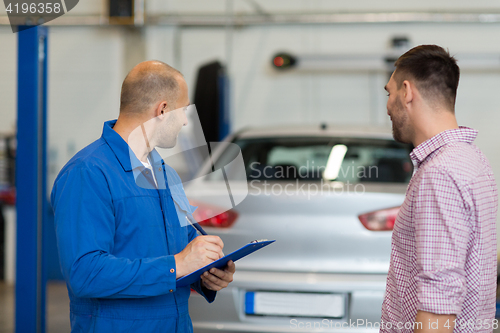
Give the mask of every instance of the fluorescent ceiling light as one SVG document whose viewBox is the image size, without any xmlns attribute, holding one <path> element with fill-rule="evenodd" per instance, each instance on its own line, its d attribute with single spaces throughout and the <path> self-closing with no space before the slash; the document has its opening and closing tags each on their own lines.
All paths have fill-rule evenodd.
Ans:
<svg viewBox="0 0 500 333">
<path fill-rule="evenodd" d="M 325 170 L 323 174 L 323 178 L 327 180 L 333 180 L 337 178 L 339 174 L 343 160 L 348 148 L 342 144 L 338 144 L 333 147 L 329 156 Z"/>
</svg>

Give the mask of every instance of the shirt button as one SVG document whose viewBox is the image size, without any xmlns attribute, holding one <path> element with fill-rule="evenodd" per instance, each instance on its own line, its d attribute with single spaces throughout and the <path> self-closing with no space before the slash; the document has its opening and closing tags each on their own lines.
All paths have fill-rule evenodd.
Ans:
<svg viewBox="0 0 500 333">
<path fill-rule="evenodd" d="M 148 174 L 150 172 L 147 171 L 144 173 Z"/>
<path fill-rule="evenodd" d="M 171 270 L 170 268 L 170 273 L 174 273 L 175 271 L 176 270 L 172 268 Z"/>
<path fill-rule="evenodd" d="M 159 171 L 163 170 L 160 168 L 162 167 L 158 168 L 158 172 Z"/>
<path fill-rule="evenodd" d="M 169 292 L 173 292 L 173 289 L 170 289 Z"/>
</svg>

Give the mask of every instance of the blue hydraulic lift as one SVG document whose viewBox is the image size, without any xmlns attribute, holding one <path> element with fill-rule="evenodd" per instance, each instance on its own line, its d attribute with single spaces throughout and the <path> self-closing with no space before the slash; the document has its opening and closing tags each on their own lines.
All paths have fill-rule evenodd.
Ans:
<svg viewBox="0 0 500 333">
<path fill-rule="evenodd" d="M 45 333 L 45 304 L 46 274 L 44 270 L 43 245 L 42 241 L 47 213 L 46 173 L 47 111 L 47 46 L 48 28 L 40 26 L 18 31 L 18 55 L 17 138 L 16 169 L 17 252 L 16 263 L 15 332 L 19 333 L 30 332 Z"/>
</svg>

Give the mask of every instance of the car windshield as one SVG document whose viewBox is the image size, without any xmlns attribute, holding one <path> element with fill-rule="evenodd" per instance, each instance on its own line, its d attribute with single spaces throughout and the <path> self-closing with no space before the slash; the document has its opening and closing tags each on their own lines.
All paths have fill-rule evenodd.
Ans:
<svg viewBox="0 0 500 333">
<path fill-rule="evenodd" d="M 322 179 L 334 181 L 357 183 L 362 182 L 407 183 L 411 177 L 413 168 L 409 155 L 411 146 L 384 139 L 328 138 L 302 137 L 301 138 L 292 137 L 288 138 L 261 138 L 237 139 L 233 142 L 241 148 L 246 171 L 247 180 L 264 179 L 275 181 L 285 180 L 317 181 Z M 229 163 L 235 153 L 227 149 L 215 163 L 215 167 L 219 168 Z M 231 178 L 231 170 L 226 168 L 228 177 Z M 214 175 L 208 179 L 221 181 Z"/>
</svg>

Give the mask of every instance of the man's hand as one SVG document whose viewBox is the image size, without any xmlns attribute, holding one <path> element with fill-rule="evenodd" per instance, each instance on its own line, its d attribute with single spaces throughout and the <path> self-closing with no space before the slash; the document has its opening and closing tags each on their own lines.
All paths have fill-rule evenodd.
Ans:
<svg viewBox="0 0 500 333">
<path fill-rule="evenodd" d="M 229 283 L 233 281 L 233 275 L 235 271 L 235 265 L 233 261 L 228 261 L 227 266 L 224 270 L 213 268 L 208 272 L 205 272 L 201 277 L 203 286 L 209 290 L 218 291 L 222 289 L 227 287 Z"/>
<path fill-rule="evenodd" d="M 198 236 L 192 241 L 179 253 L 175 255 L 176 269 L 176 278 L 179 278 L 197 270 L 198 269 L 209 264 L 223 256 L 222 249 L 224 245 L 221 239 L 217 236 Z"/>
</svg>

